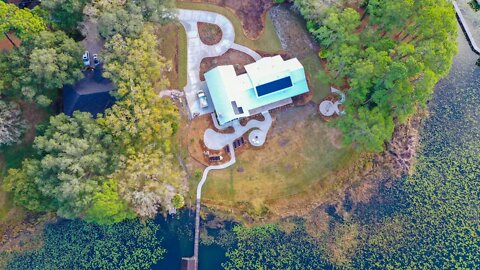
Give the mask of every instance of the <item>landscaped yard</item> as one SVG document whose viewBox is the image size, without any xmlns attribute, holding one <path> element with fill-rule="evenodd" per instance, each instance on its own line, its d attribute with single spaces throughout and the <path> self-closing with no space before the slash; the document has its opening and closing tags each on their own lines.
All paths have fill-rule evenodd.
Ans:
<svg viewBox="0 0 480 270">
<path fill-rule="evenodd" d="M 214 12 L 221 14 L 228 18 L 233 24 L 235 31 L 236 36 L 234 41 L 239 44 L 243 45 L 255 50 L 270 52 L 274 52 L 282 50 L 280 42 L 277 36 L 273 25 L 269 16 L 266 17 L 265 27 L 264 31 L 258 39 L 254 40 L 249 39 L 244 33 L 241 23 L 239 19 L 233 12 L 226 8 L 213 4 L 199 3 L 181 2 L 177 2 L 176 5 L 179 8 L 185 9 L 202 10 Z"/>
<path fill-rule="evenodd" d="M 266 206 L 272 209 L 276 200 L 291 196 L 311 188 L 314 184 L 319 197 L 324 192 L 330 191 L 340 183 L 329 177 L 334 171 L 349 163 L 355 156 L 350 148 L 345 148 L 340 145 L 338 132 L 327 127 L 325 123 L 315 114 L 316 108 L 312 103 L 303 107 L 291 108 L 277 114 L 277 119 L 268 137 L 266 145 L 262 149 L 246 151 L 239 156 L 235 165 L 225 170 L 211 172 L 203 192 L 202 200 L 208 205 L 232 207 L 240 203 L 250 203 L 256 210 Z M 295 200 L 291 199 L 293 205 Z"/>
</svg>

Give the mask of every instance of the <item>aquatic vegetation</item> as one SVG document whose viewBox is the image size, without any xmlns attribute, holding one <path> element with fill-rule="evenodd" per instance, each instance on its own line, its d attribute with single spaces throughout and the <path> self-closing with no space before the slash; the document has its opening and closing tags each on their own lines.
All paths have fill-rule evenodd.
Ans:
<svg viewBox="0 0 480 270">
<path fill-rule="evenodd" d="M 407 268 L 450 269 L 476 269 L 480 267 L 480 186 L 480 118 L 478 90 L 480 83 L 480 69 L 474 65 L 476 59 L 470 51 L 463 37 L 460 44 L 464 52 L 456 57 L 454 66 L 450 75 L 439 83 L 435 97 L 430 105 L 431 116 L 425 123 L 422 133 L 422 149 L 419 154 L 415 173 L 396 188 L 404 192 L 405 208 L 378 223 L 367 226 L 363 236 L 364 245 L 361 249 L 361 255 L 356 258 L 356 268 L 403 269 Z"/>
<path fill-rule="evenodd" d="M 271 224 L 252 228 L 236 227 L 234 229 L 237 239 L 237 244 L 226 253 L 228 261 L 222 265 L 226 270 L 241 269 L 300 269 L 304 270 L 311 269 L 324 269 L 328 265 L 322 256 L 321 251 L 312 238 L 306 232 L 302 226 L 298 225 L 290 234 L 283 231 L 276 225 Z"/>
<path fill-rule="evenodd" d="M 100 226 L 76 220 L 72 221 L 63 220 L 53 224 L 47 225 L 44 232 L 44 247 L 38 250 L 18 254 L 9 262 L 7 269 L 12 270 L 37 269 L 41 270 L 54 269 L 68 269 L 72 270 L 79 269 L 136 269 L 140 270 L 147 269 L 163 258 L 166 251 L 161 245 L 161 240 L 155 235 L 160 227 L 152 222 L 141 223 L 137 220 L 119 223 L 112 226 Z"/>
</svg>

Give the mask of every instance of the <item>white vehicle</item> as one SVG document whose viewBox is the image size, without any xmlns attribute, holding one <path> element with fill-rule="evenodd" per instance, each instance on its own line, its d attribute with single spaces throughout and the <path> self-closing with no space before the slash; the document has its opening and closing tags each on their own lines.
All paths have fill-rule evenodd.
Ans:
<svg viewBox="0 0 480 270">
<path fill-rule="evenodd" d="M 205 108 L 208 107 L 208 103 L 207 98 L 204 92 L 203 91 L 199 91 L 197 94 L 200 104 L 201 108 Z"/>
<path fill-rule="evenodd" d="M 90 66 L 90 55 L 89 51 L 85 51 L 85 53 L 84 53 L 82 58 L 83 58 L 84 67 L 85 66 Z"/>
<path fill-rule="evenodd" d="M 95 67 L 99 65 L 100 63 L 100 62 L 98 58 L 97 54 L 93 54 L 93 59 L 94 65 Z"/>
</svg>

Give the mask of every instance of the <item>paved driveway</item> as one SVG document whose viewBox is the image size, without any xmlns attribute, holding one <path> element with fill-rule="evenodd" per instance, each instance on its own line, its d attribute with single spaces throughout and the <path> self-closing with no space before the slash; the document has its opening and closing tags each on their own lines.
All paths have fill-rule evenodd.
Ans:
<svg viewBox="0 0 480 270">
<path fill-rule="evenodd" d="M 206 11 L 189 10 L 179 9 L 177 12 L 177 17 L 185 28 L 187 35 L 187 52 L 188 56 L 187 65 L 187 84 L 184 90 L 191 118 L 196 115 L 203 115 L 214 111 L 211 100 L 210 95 L 205 82 L 200 80 L 200 64 L 203 58 L 220 56 L 226 52 L 231 48 L 247 53 L 257 60 L 261 58 L 259 54 L 248 48 L 234 43 L 235 33 L 232 23 L 224 16 L 220 14 Z M 208 23 L 218 25 L 222 31 L 222 38 L 220 42 L 214 45 L 207 45 L 202 42 L 199 36 L 197 24 L 199 22 Z M 201 108 L 199 102 L 197 95 L 198 91 L 205 91 L 210 105 L 206 108 Z"/>
</svg>

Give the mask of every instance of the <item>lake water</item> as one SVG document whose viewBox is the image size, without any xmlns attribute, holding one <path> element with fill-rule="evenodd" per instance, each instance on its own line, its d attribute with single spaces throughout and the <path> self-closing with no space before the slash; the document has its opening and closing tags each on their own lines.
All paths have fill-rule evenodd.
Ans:
<svg viewBox="0 0 480 270">
<path fill-rule="evenodd" d="M 160 229 L 158 233 L 163 239 L 163 247 L 168 250 L 164 259 L 160 262 L 152 267 L 151 270 L 177 270 L 181 269 L 181 257 L 190 257 L 193 255 L 194 215 L 194 211 L 188 210 L 178 212 L 176 216 L 164 218 L 163 216 L 157 217 L 155 221 L 160 225 Z M 213 270 L 222 269 L 221 264 L 225 259 L 226 248 L 217 244 L 205 245 L 201 242 L 199 249 L 199 270 Z M 220 229 L 208 229 L 208 233 L 213 236 L 217 235 Z M 230 232 L 234 224 L 228 221 L 223 224 Z"/>
</svg>

